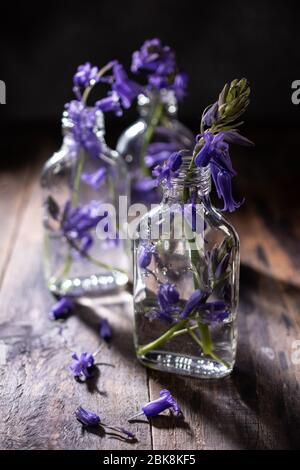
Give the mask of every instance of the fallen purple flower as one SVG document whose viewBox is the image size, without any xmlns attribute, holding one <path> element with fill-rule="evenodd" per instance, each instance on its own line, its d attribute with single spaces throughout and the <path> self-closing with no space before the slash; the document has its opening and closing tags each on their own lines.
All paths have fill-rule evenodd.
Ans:
<svg viewBox="0 0 300 470">
<path fill-rule="evenodd" d="M 75 353 L 72 354 L 72 357 L 73 361 L 70 366 L 70 369 L 75 379 L 76 378 L 80 378 L 84 377 L 88 379 L 92 377 L 92 370 L 94 366 L 94 358 L 93 354 L 87 352 L 83 352 L 80 356 L 80 357 Z"/>
<path fill-rule="evenodd" d="M 55 304 L 52 307 L 49 314 L 50 318 L 56 320 L 63 317 L 63 316 L 67 314 L 74 308 L 75 304 L 74 300 L 67 296 L 64 296 Z"/>
<path fill-rule="evenodd" d="M 77 420 L 81 422 L 84 426 L 89 426 L 94 427 L 99 426 L 100 422 L 100 417 L 96 414 L 95 413 L 80 406 L 76 409 L 75 414 Z"/>
<path fill-rule="evenodd" d="M 177 416 L 183 417 L 181 409 L 177 402 L 171 394 L 169 390 L 164 389 L 160 391 L 160 398 L 149 402 L 142 407 L 142 412 L 129 418 L 128 421 L 131 421 L 140 416 L 144 414 L 147 418 L 155 417 L 167 409 L 171 409 L 175 414 Z"/>
<path fill-rule="evenodd" d="M 129 431 L 122 427 L 116 426 L 112 426 L 105 424 L 101 422 L 100 416 L 93 412 L 80 406 L 76 409 L 75 413 L 76 419 L 83 425 L 89 427 L 98 427 L 100 426 L 107 429 L 112 430 L 124 435 L 123 437 L 132 440 L 136 438 L 135 434 Z"/>
<path fill-rule="evenodd" d="M 108 342 L 111 340 L 112 336 L 112 330 L 110 325 L 107 319 L 102 319 L 100 322 L 100 335 L 104 340 Z"/>
</svg>

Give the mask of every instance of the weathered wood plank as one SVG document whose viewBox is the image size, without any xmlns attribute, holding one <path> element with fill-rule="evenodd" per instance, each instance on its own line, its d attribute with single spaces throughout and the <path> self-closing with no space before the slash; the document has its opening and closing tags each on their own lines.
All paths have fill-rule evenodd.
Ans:
<svg viewBox="0 0 300 470">
<path fill-rule="evenodd" d="M 1 172 L 0 177 L 0 218 L 1 222 L 0 237 L 0 287 L 13 247 L 19 226 L 22 219 L 23 211 L 28 195 L 28 185 L 29 177 L 28 168 L 18 170 Z"/>
<path fill-rule="evenodd" d="M 0 296 L 0 336 L 1 346 L 7 356 L 6 364 L 0 365 L 1 380 L 0 407 L 1 416 L 0 423 L 0 447 L 8 449 L 106 449 L 151 448 L 150 425 L 138 426 L 138 443 L 130 444 L 96 433 L 82 433 L 81 425 L 74 419 L 74 409 L 81 404 L 99 413 L 105 422 L 127 426 L 126 418 L 135 411 L 140 404 L 148 400 L 147 376 L 145 370 L 139 366 L 134 357 L 131 320 L 132 308 L 130 296 L 124 293 L 109 299 L 82 300 L 86 304 L 64 323 L 51 322 L 46 315 L 53 300 L 45 287 L 42 274 L 42 263 L 41 244 L 42 237 L 40 199 L 40 192 L 37 183 L 33 190 L 7 271 Z M 98 356 L 99 362 L 110 365 L 99 365 L 99 373 L 89 386 L 75 382 L 68 369 L 71 354 L 70 350 L 95 352 L 99 344 L 99 326 L 100 314 L 110 320 L 114 329 L 114 338 L 110 349 L 105 344 Z M 129 425 L 130 430 L 137 431 L 137 425 Z"/>
<path fill-rule="evenodd" d="M 160 389 L 166 387 L 172 391 L 182 406 L 188 425 L 176 426 L 175 422 L 166 417 L 153 420 L 153 449 L 287 449 L 300 447 L 300 413 L 298 405 L 300 397 L 300 364 L 292 363 L 293 342 L 300 338 L 300 322 L 296 306 L 300 304 L 300 295 L 297 289 L 288 288 L 288 302 L 286 299 L 287 287 L 262 274 L 258 274 L 253 270 L 245 268 L 242 273 L 241 295 L 239 325 L 239 343 L 236 367 L 231 377 L 223 380 L 211 382 L 198 381 L 194 379 L 181 378 L 155 372 L 150 372 L 150 397 L 156 397 Z M 164 432 L 165 427 L 169 428 L 169 433 Z"/>
</svg>

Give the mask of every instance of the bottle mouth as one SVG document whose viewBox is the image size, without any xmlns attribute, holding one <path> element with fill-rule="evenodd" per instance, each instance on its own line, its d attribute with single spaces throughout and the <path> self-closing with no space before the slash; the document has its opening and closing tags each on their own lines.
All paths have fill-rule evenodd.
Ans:
<svg viewBox="0 0 300 470">
<path fill-rule="evenodd" d="M 181 151 L 182 159 L 182 163 L 177 176 L 171 179 L 172 186 L 192 187 L 198 190 L 202 195 L 206 195 L 210 193 L 211 187 L 211 175 L 210 164 L 205 167 L 198 167 L 192 164 L 192 156 L 189 151 Z"/>
</svg>

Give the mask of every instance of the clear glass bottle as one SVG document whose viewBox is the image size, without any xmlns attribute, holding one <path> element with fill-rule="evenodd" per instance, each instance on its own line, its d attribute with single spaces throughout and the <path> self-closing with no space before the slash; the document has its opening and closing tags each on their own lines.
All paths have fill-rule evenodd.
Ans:
<svg viewBox="0 0 300 470">
<path fill-rule="evenodd" d="M 46 280 L 50 291 L 57 295 L 67 295 L 76 296 L 106 292 L 124 285 L 128 282 L 129 255 L 127 242 L 121 235 L 125 227 L 121 226 L 117 227 L 108 213 L 110 206 L 115 214 L 118 222 L 119 196 L 129 196 L 129 178 L 126 165 L 117 152 L 110 149 L 104 141 L 105 130 L 103 112 L 97 111 L 94 132 L 101 149 L 97 157 L 93 156 L 82 147 L 76 148 L 72 137 L 72 125 L 65 110 L 62 121 L 63 137 L 62 147 L 46 163 L 41 174 L 41 185 L 43 189 L 45 241 L 44 258 Z"/>
<path fill-rule="evenodd" d="M 120 137 L 117 144 L 117 150 L 124 158 L 128 165 L 131 177 L 131 198 L 132 202 L 141 202 L 147 204 L 155 203 L 161 201 L 161 188 L 156 188 L 155 183 L 152 177 L 152 169 L 158 164 L 160 164 L 167 159 L 172 152 L 184 149 L 191 149 L 194 145 L 194 137 L 191 131 L 177 119 L 178 103 L 173 91 L 163 89 L 162 91 L 154 90 L 138 96 L 138 110 L 139 116 L 138 120 L 123 132 Z"/>
<path fill-rule="evenodd" d="M 226 376 L 231 372 L 235 361 L 237 339 L 236 324 L 239 284 L 239 239 L 233 227 L 228 223 L 220 212 L 212 206 L 209 195 L 211 184 L 210 167 L 188 170 L 191 157 L 184 157 L 179 175 L 171 181 L 171 188 L 165 187 L 162 203 L 141 218 L 134 243 L 134 276 L 135 346 L 138 359 L 148 367 L 160 370 L 203 378 L 217 378 Z M 189 194 L 188 203 L 184 204 Z"/>
</svg>

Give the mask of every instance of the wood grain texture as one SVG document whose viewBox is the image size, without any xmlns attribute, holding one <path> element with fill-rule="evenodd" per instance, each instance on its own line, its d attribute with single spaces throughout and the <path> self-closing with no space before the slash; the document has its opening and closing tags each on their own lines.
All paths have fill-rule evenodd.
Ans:
<svg viewBox="0 0 300 470">
<path fill-rule="evenodd" d="M 1 222 L 0 239 L 0 244 L 1 248 L 0 253 L 0 287 L 2 282 L 3 276 L 10 257 L 22 217 L 22 211 L 26 203 L 28 195 L 29 172 L 27 168 L 17 171 L 8 171 L 0 173 L 0 218 Z"/>
<path fill-rule="evenodd" d="M 129 293 L 121 292 L 114 296 L 95 299 L 82 298 L 75 314 L 62 323 L 49 321 L 47 314 L 53 301 L 44 284 L 41 257 L 42 238 L 40 192 L 35 171 L 29 182 L 22 172 L 9 179 L 6 174 L 0 181 L 6 181 L 5 197 L 0 202 L 0 214 L 3 220 L 0 240 L 3 245 L 0 260 L 4 275 L 0 295 L 0 448 L 5 449 L 200 449 L 300 449 L 300 366 L 296 340 L 300 342 L 300 279 L 297 267 L 296 245 L 300 239 L 300 229 L 295 221 L 283 220 L 273 207 L 260 204 L 250 205 L 232 217 L 242 240 L 241 290 L 239 314 L 239 336 L 237 364 L 231 377 L 217 381 L 203 381 L 146 370 L 135 359 L 132 338 L 132 299 Z M 108 318 L 113 327 L 114 336 L 110 346 L 103 343 L 97 357 L 99 364 L 95 378 L 88 384 L 75 382 L 68 370 L 71 352 L 95 351 L 100 344 L 98 331 L 100 318 Z M 169 388 L 182 406 L 186 420 L 179 422 L 168 416 L 160 416 L 149 423 L 145 420 L 128 425 L 125 418 L 139 411 L 140 405 L 156 397 L 163 386 Z M 130 444 L 100 432 L 83 432 L 79 423 L 74 418 L 74 410 L 80 404 L 99 413 L 104 422 L 123 425 L 137 433 L 138 442 Z"/>
</svg>

